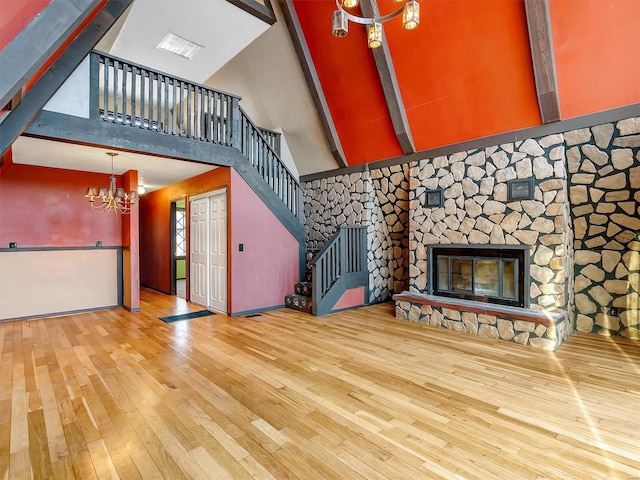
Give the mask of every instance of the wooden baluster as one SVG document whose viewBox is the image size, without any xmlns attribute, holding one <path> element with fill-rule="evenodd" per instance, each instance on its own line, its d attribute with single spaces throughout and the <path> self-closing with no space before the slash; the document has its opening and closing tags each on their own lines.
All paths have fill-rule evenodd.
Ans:
<svg viewBox="0 0 640 480">
<path fill-rule="evenodd" d="M 149 82 L 148 83 L 148 112 L 149 124 L 148 128 L 151 129 L 153 128 L 154 118 L 154 110 L 153 87 L 153 74 L 150 70 L 148 73 Z"/>
<path fill-rule="evenodd" d="M 166 122 L 163 123 L 162 118 L 162 99 L 161 76 L 158 72 L 155 75 L 155 83 L 154 87 L 155 93 L 155 98 L 156 122 L 159 130 L 168 134 Z"/>
<path fill-rule="evenodd" d="M 192 125 L 192 94 L 191 83 L 186 85 L 187 90 L 186 94 L 187 94 L 186 127 L 186 133 L 188 137 L 193 136 Z"/>
<path fill-rule="evenodd" d="M 212 140 L 216 143 L 220 143 L 219 124 L 219 112 L 218 114 L 219 106 L 219 95 L 216 91 L 213 94 L 213 99 L 212 120 L 213 124 L 212 125 Z"/>
<path fill-rule="evenodd" d="M 145 86 L 146 72 L 140 68 L 140 116 L 141 120 L 140 124 L 140 128 L 144 128 L 144 124 L 147 123 L 148 125 L 151 123 L 146 113 L 145 98 Z"/>
<path fill-rule="evenodd" d="M 127 106 L 128 102 L 127 93 L 127 65 L 122 63 L 122 73 L 121 77 L 122 89 L 122 93 L 121 97 L 122 101 L 122 121 L 125 126 L 127 123 Z"/>
<path fill-rule="evenodd" d="M 131 121 L 131 125 L 134 126 L 136 121 L 136 86 L 137 82 L 136 81 L 137 71 L 136 67 L 132 66 L 131 69 L 131 86 L 130 101 Z M 142 123 L 142 117 L 141 120 Z"/>
<path fill-rule="evenodd" d="M 201 88 L 199 91 L 200 105 L 198 116 L 199 139 L 204 140 L 205 134 L 204 128 L 205 116 L 204 114 L 205 110 L 205 97 L 204 93 Z"/>
<path fill-rule="evenodd" d="M 157 123 L 159 128 L 161 128 L 164 133 L 168 133 L 168 127 L 167 123 L 162 121 L 162 87 L 161 85 L 162 81 L 162 77 L 160 74 L 156 74 L 156 107 Z"/>
<path fill-rule="evenodd" d="M 119 77 L 118 73 L 119 67 L 119 63 L 116 59 L 114 62 L 114 77 L 113 75 L 114 81 L 114 105 L 113 112 L 114 122 L 118 121 L 117 120 L 118 114 L 118 99 Z"/>
<path fill-rule="evenodd" d="M 109 72 L 110 68 L 110 61 L 105 58 L 104 60 L 103 83 L 102 87 L 103 89 L 103 108 L 104 110 L 103 115 L 103 119 L 106 120 L 108 119 L 110 107 L 110 101 L 109 92 L 110 90 L 109 85 L 110 77 Z"/>
<path fill-rule="evenodd" d="M 185 86 L 184 82 L 180 81 L 179 86 L 179 98 L 175 100 L 175 109 L 178 109 L 179 113 L 178 120 L 179 120 L 178 129 L 179 134 L 182 135 L 188 134 L 186 122 L 186 115 L 188 115 L 186 111 L 185 104 Z"/>
<path fill-rule="evenodd" d="M 207 115 L 205 116 L 206 120 L 206 124 L 205 135 L 208 141 L 212 142 L 213 140 L 212 117 L 213 119 L 212 106 L 212 94 L 211 90 L 207 90 Z"/>
<path fill-rule="evenodd" d="M 164 92 L 163 96 L 164 104 L 163 115 L 165 124 L 167 124 L 167 129 L 168 131 L 168 126 L 170 119 L 171 109 L 170 111 L 169 90 L 169 79 L 163 75 Z M 172 80 L 172 83 L 176 82 Z M 171 133 L 175 133 L 175 131 Z M 175 102 L 175 96 L 174 99 Z"/>
</svg>

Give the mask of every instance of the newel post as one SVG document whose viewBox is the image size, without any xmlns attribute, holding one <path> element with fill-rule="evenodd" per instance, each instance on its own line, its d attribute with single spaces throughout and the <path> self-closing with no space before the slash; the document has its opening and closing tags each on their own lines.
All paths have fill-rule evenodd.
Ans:
<svg viewBox="0 0 640 480">
<path fill-rule="evenodd" d="M 241 114 L 238 97 L 232 97 L 231 101 L 232 103 L 230 123 L 231 125 L 231 146 L 240 149 L 242 152 L 241 143 L 241 136 L 242 132 L 241 125 Z"/>
<path fill-rule="evenodd" d="M 94 51 L 89 54 L 89 118 L 92 120 L 98 120 L 100 109 L 99 105 L 100 87 L 100 58 Z M 108 109 L 105 105 L 105 111 Z"/>
</svg>

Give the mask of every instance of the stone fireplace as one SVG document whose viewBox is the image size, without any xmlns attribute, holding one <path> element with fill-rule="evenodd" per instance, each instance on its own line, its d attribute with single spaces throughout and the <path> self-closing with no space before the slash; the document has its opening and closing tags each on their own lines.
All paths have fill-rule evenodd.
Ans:
<svg viewBox="0 0 640 480">
<path fill-rule="evenodd" d="M 480 149 L 414 162 L 410 169 L 409 216 L 409 290 L 395 296 L 397 317 L 427 324 L 552 350 L 562 342 L 572 329 L 573 240 L 570 222 L 563 139 L 562 134 Z M 441 191 L 441 196 L 429 195 Z"/>
</svg>

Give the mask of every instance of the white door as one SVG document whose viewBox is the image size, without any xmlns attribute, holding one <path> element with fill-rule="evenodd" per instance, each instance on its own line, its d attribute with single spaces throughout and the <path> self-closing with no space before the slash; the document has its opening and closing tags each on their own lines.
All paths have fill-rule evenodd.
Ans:
<svg viewBox="0 0 640 480">
<path fill-rule="evenodd" d="M 227 308 L 227 230 L 226 207 L 226 193 L 222 193 L 209 197 L 209 209 L 210 215 L 209 220 L 210 244 L 209 255 L 210 281 L 208 306 L 221 311 L 226 312 Z"/>
<path fill-rule="evenodd" d="M 226 190 L 206 196 L 191 200 L 190 269 L 191 301 L 226 313 L 227 309 L 227 245 Z"/>
<path fill-rule="evenodd" d="M 191 200 L 190 257 L 190 299 L 192 302 L 207 306 L 207 296 L 208 282 L 207 275 L 208 271 L 207 267 L 208 225 L 207 219 L 208 215 L 208 198 Z"/>
</svg>

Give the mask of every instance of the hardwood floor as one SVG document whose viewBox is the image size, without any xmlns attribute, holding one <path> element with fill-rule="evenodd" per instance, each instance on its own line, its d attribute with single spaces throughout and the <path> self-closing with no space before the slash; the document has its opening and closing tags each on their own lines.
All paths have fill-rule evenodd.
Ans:
<svg viewBox="0 0 640 480">
<path fill-rule="evenodd" d="M 167 324 L 157 318 L 201 309 L 178 298 L 142 290 L 142 312 L 131 314 L 121 309 L 56 318 L 0 324 L 0 478 L 66 478 L 337 479 L 640 479 L 640 343 L 582 334 L 574 335 L 554 353 L 396 320 L 390 303 L 317 318 L 287 310 L 277 310 L 252 318 L 218 315 Z"/>
</svg>

